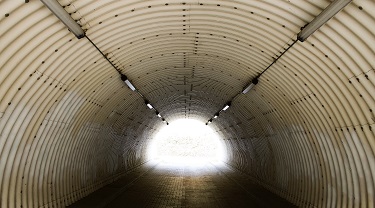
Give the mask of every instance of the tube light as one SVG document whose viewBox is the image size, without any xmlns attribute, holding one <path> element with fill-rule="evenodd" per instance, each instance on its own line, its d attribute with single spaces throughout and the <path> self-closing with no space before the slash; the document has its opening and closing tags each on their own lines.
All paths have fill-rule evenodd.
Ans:
<svg viewBox="0 0 375 208">
<path fill-rule="evenodd" d="M 213 118 L 215 119 L 218 118 L 219 114 L 220 113 L 216 113 Z"/>
<path fill-rule="evenodd" d="M 304 28 L 298 33 L 297 38 L 298 40 L 302 42 L 304 41 L 312 34 L 341 10 L 348 4 L 352 1 L 350 0 L 335 0 L 329 5 L 316 17 Z"/>
<path fill-rule="evenodd" d="M 157 111 L 156 110 L 156 115 L 160 118 L 161 118 L 161 114 Z"/>
<path fill-rule="evenodd" d="M 208 120 L 208 123 L 211 123 L 212 121 L 212 119 Z"/>
<path fill-rule="evenodd" d="M 245 94 L 251 90 L 257 83 L 258 85 L 258 78 L 256 78 L 258 77 L 254 78 L 250 84 L 241 92 L 244 94 Z"/>
<path fill-rule="evenodd" d="M 226 104 L 222 110 L 224 111 L 228 109 L 230 107 L 231 103 L 230 102 Z"/>
<path fill-rule="evenodd" d="M 153 109 L 153 106 L 146 100 L 145 99 L 145 103 L 149 109 Z"/>
<path fill-rule="evenodd" d="M 125 80 L 125 82 L 129 88 L 133 91 L 137 90 L 136 89 L 132 83 L 128 80 Z"/>
<path fill-rule="evenodd" d="M 75 36 L 79 39 L 85 37 L 85 33 L 82 29 L 77 23 L 56 0 L 41 0 L 42 3 L 57 17 L 62 21 Z"/>
<path fill-rule="evenodd" d="M 150 108 L 148 109 L 153 109 L 153 106 L 149 103 L 147 103 L 147 106 Z"/>
<path fill-rule="evenodd" d="M 121 80 L 124 81 L 127 86 L 133 91 L 137 90 L 136 89 L 133 84 L 129 81 L 126 75 L 121 74 Z"/>
</svg>

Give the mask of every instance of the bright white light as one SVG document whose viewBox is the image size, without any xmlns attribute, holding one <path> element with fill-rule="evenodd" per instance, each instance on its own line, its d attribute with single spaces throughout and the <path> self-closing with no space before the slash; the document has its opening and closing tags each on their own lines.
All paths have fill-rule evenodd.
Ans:
<svg viewBox="0 0 375 208">
<path fill-rule="evenodd" d="M 229 107 L 229 105 L 226 105 L 223 109 L 223 111 L 227 110 Z"/>
<path fill-rule="evenodd" d="M 212 129 L 201 122 L 195 120 L 183 119 L 174 122 L 160 130 L 150 144 L 148 152 L 149 159 L 154 159 L 161 160 L 165 162 L 182 163 L 198 163 L 204 161 L 224 161 L 225 159 L 224 145 L 216 133 L 212 131 Z"/>
<path fill-rule="evenodd" d="M 127 79 L 123 82 L 125 82 L 129 88 L 133 91 L 137 90 L 136 89 L 132 83 L 128 80 Z"/>
<path fill-rule="evenodd" d="M 147 105 L 149 109 L 153 109 L 153 106 L 149 103 L 147 103 Z"/>
</svg>

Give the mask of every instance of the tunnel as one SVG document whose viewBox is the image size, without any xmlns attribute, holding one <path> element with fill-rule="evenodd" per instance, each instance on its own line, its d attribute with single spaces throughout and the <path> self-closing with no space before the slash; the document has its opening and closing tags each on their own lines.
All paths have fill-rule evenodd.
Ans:
<svg viewBox="0 0 375 208">
<path fill-rule="evenodd" d="M 303 207 L 374 207 L 375 190 L 375 26 L 375 2 L 371 0 L 258 1 L 246 0 L 231 1 L 221 0 L 160 0 L 146 1 L 138 0 L 116 1 L 66 0 L 2 0 L 0 7 L 0 207 L 62 207 L 69 206 L 124 177 L 131 171 L 149 162 L 146 156 L 147 148 L 159 130 L 179 119 L 196 119 L 214 130 L 225 147 L 227 167 L 240 172 L 255 184 L 296 206 Z M 325 16 L 324 22 L 318 21 Z"/>
</svg>

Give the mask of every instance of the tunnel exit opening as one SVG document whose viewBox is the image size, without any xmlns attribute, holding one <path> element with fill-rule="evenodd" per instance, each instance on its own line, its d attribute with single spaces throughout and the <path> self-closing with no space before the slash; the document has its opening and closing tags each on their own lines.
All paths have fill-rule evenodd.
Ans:
<svg viewBox="0 0 375 208">
<path fill-rule="evenodd" d="M 171 164 L 180 165 L 190 164 L 189 165 L 211 162 L 226 161 L 226 154 L 224 145 L 218 134 L 210 127 L 199 121 L 190 119 L 181 119 L 171 123 L 160 130 L 151 141 L 148 148 L 148 155 L 149 159 Z"/>
</svg>

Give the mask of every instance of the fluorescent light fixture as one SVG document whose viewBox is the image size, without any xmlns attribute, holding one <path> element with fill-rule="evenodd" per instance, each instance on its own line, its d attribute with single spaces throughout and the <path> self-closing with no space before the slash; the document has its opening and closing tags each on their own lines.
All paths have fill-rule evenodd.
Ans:
<svg viewBox="0 0 375 208">
<path fill-rule="evenodd" d="M 258 79 L 256 78 L 258 77 L 254 78 L 250 84 L 241 92 L 244 94 L 245 94 L 251 90 L 257 83 L 258 85 Z"/>
<path fill-rule="evenodd" d="M 156 114 L 160 119 L 161 117 L 161 116 L 159 112 L 157 111 L 156 110 Z"/>
<path fill-rule="evenodd" d="M 133 91 L 137 90 L 136 89 L 132 83 L 128 80 L 123 81 L 126 83 L 129 88 Z"/>
<path fill-rule="evenodd" d="M 57 1 L 58 0 L 41 0 L 42 3 L 57 17 L 64 23 L 75 36 L 79 39 L 85 37 L 85 33 L 82 29 L 75 21 Z"/>
<path fill-rule="evenodd" d="M 147 101 L 149 100 L 145 100 L 145 103 L 149 109 L 153 109 L 153 106 Z"/>
<path fill-rule="evenodd" d="M 220 113 L 216 113 L 213 118 L 215 119 L 218 118 L 219 114 Z"/>
<path fill-rule="evenodd" d="M 316 17 L 305 27 L 298 33 L 297 38 L 298 40 L 302 42 L 304 41 L 312 34 L 341 10 L 348 4 L 352 1 L 350 0 L 335 0 L 329 5 Z"/>
<path fill-rule="evenodd" d="M 153 106 L 149 103 L 146 104 L 149 109 L 153 109 Z"/>
<path fill-rule="evenodd" d="M 126 75 L 121 74 L 121 80 L 124 81 L 127 86 L 133 91 L 137 90 L 136 89 L 133 84 L 129 81 Z"/>
<path fill-rule="evenodd" d="M 230 107 L 231 103 L 229 101 L 224 107 L 222 110 L 224 111 L 228 109 Z"/>
<path fill-rule="evenodd" d="M 208 120 L 208 123 L 211 123 L 212 121 L 212 119 Z"/>
</svg>

